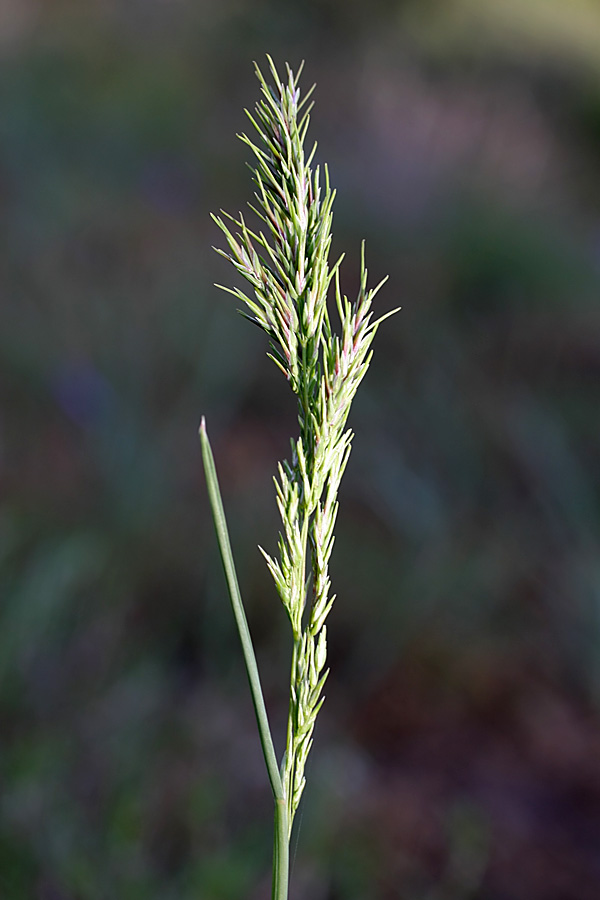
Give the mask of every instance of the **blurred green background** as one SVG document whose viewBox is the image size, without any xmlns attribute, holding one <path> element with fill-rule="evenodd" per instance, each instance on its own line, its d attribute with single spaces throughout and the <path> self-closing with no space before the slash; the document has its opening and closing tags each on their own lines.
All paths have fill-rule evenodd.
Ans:
<svg viewBox="0 0 600 900">
<path fill-rule="evenodd" d="M 590 0 L 291 0 L 1 0 L 0 31 L 0 897 L 5 900 L 260 900 L 270 895 L 271 801 L 203 484 L 196 425 L 205 413 L 217 459 L 242 583 L 275 729 L 283 736 L 289 649 L 287 624 L 255 543 L 274 548 L 278 526 L 271 477 L 295 430 L 293 398 L 265 354 L 263 337 L 235 314 L 235 302 L 211 286 L 233 276 L 209 245 L 222 242 L 208 211 L 241 208 L 252 192 L 245 148 L 235 138 L 258 94 L 251 63 L 269 51 L 279 65 L 306 60 L 304 86 L 318 82 L 312 132 L 337 188 L 334 252 L 348 251 L 342 286 L 355 293 L 360 240 L 364 237 L 373 282 L 390 273 L 377 310 L 404 307 L 378 335 L 375 358 L 352 414 L 355 447 L 343 488 L 332 577 L 339 598 L 331 617 L 329 695 L 318 725 L 293 865 L 293 900 L 593 900 L 600 896 L 600 557 L 599 552 L 600 332 L 600 5 Z"/>
</svg>

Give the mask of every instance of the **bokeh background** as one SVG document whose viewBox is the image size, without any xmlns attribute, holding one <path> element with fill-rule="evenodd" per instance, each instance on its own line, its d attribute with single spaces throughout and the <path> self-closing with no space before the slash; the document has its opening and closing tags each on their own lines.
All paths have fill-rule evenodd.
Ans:
<svg viewBox="0 0 600 900">
<path fill-rule="evenodd" d="M 355 293 L 360 240 L 365 237 L 373 281 L 390 274 L 377 309 L 402 308 L 379 334 L 374 361 L 352 412 L 355 448 L 343 486 L 332 577 L 339 597 L 330 624 L 331 675 L 317 732 L 293 862 L 293 900 L 593 900 L 600 896 L 600 558 L 599 553 L 600 339 L 600 5 L 588 0 L 89 0 L 1 0 L 0 19 L 0 896 L 9 900 L 262 900 L 270 895 L 271 802 L 203 484 L 196 426 L 205 413 L 220 471 L 238 566 L 275 729 L 283 735 L 289 651 L 288 627 L 255 543 L 274 548 L 278 526 L 271 477 L 295 430 L 293 398 L 265 354 L 264 337 L 235 314 L 235 302 L 211 286 L 234 276 L 209 247 L 221 241 L 208 211 L 241 209 L 251 193 L 246 150 L 235 138 L 258 94 L 251 60 L 306 62 L 304 86 L 318 82 L 312 131 L 337 190 L 334 253 L 348 251 L 342 286 Z"/>
</svg>

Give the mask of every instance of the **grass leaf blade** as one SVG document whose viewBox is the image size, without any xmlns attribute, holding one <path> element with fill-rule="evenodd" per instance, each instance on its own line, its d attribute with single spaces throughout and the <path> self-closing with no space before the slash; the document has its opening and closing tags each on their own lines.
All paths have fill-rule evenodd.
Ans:
<svg viewBox="0 0 600 900">
<path fill-rule="evenodd" d="M 239 634 L 259 730 L 260 738 L 271 787 L 276 801 L 284 799 L 283 787 L 268 720 L 257 663 L 239 587 L 219 485 L 212 451 L 206 430 L 205 420 L 202 416 L 200 435 L 205 474 L 211 506 L 213 519 L 229 592 L 230 600 Z"/>
</svg>

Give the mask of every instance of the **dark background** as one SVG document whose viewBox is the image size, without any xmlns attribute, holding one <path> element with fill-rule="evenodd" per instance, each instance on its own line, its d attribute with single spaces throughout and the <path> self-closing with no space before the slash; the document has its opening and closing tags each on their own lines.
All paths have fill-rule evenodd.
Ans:
<svg viewBox="0 0 600 900">
<path fill-rule="evenodd" d="M 208 211 L 241 208 L 252 192 L 246 150 L 235 138 L 258 94 L 251 60 L 306 61 L 304 86 L 318 82 L 312 132 L 337 190 L 333 255 L 347 250 L 342 286 L 355 293 L 360 240 L 365 237 L 372 283 L 390 273 L 376 310 L 404 307 L 378 334 L 375 357 L 351 416 L 356 444 L 343 487 L 332 575 L 338 600 L 330 618 L 330 678 L 316 736 L 294 858 L 293 900 L 596 900 L 600 894 L 600 580 L 598 482 L 600 435 L 600 6 L 585 0 L 406 0 L 255 0 L 3 1 L 0 8 L 0 893 L 2 900 L 261 900 L 270 895 L 271 801 L 203 483 L 196 426 L 204 412 L 217 458 L 239 571 L 280 750 L 284 726 L 290 635 L 256 543 L 274 549 L 278 526 L 271 477 L 295 430 L 293 397 L 266 355 L 264 337 L 235 314 L 235 301 L 211 286 L 234 275 L 209 247 L 222 242 Z"/>
</svg>

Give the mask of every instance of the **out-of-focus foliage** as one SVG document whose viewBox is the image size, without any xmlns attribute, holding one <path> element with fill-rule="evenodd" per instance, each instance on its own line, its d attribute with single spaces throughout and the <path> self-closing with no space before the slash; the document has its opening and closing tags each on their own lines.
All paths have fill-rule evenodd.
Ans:
<svg viewBox="0 0 600 900">
<path fill-rule="evenodd" d="M 277 526 L 271 474 L 296 426 L 286 387 L 271 370 L 260 338 L 210 284 L 223 280 L 223 267 L 208 247 L 220 239 L 207 213 L 242 205 L 249 189 L 235 135 L 256 95 L 251 60 L 270 51 L 278 63 L 306 58 L 306 83 L 318 81 L 313 127 L 336 188 L 335 251 L 354 257 L 363 236 L 373 280 L 390 273 L 378 310 L 404 306 L 385 331 L 351 423 L 358 436 L 342 497 L 332 576 L 339 596 L 329 630 L 332 673 L 313 758 L 295 862 L 297 900 L 395 900 L 596 900 L 600 830 L 600 589 L 599 538 L 600 167 L 599 13 L 592 2 L 442 3 L 242 0 L 58 3 L 5 0 L 0 9 L 0 721 L 0 896 L 14 900 L 259 899 L 269 893 L 270 799 L 204 493 L 196 431 L 201 412 L 207 414 L 270 708 L 283 727 L 288 660 L 284 616 L 255 545 L 274 548 Z M 342 286 L 354 294 L 358 272 L 345 268 Z"/>
<path fill-rule="evenodd" d="M 572 0 L 568 3 L 556 0 L 455 0 L 433 0 L 427 3 L 409 2 L 400 6 L 404 26 L 411 29 L 413 35 L 430 49 L 437 47 L 444 56 L 457 51 L 477 56 L 492 53 L 528 63 L 574 67 L 582 74 L 587 69 L 597 72 L 600 61 L 600 9 L 594 0 Z"/>
</svg>

